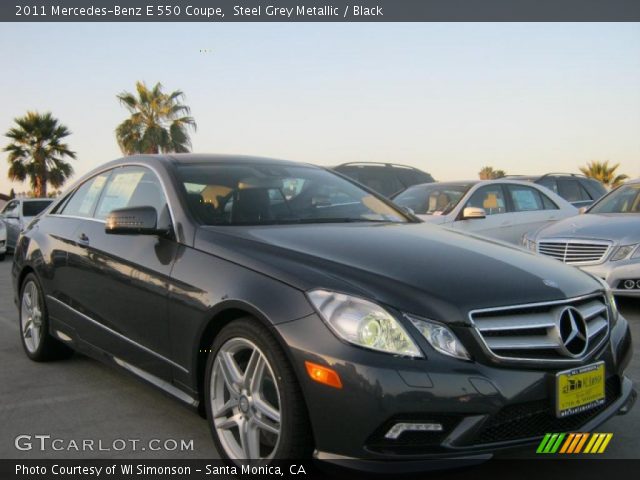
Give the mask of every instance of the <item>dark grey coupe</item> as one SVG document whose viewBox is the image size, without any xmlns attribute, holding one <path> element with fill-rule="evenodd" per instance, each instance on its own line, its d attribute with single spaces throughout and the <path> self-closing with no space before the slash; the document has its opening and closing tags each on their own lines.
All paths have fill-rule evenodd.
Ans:
<svg viewBox="0 0 640 480">
<path fill-rule="evenodd" d="M 496 448 L 534 442 L 547 432 L 590 431 L 616 413 L 628 412 L 635 397 L 631 381 L 623 375 L 632 353 L 628 323 L 619 313 L 606 284 L 589 275 L 548 258 L 422 224 L 382 197 L 333 172 L 310 165 L 250 157 L 179 155 L 129 157 L 109 163 L 85 176 L 20 235 L 12 269 L 23 347 L 30 359 L 40 361 L 67 356 L 75 350 L 118 365 L 205 413 L 218 451 L 224 458 L 273 460 L 310 457 L 364 467 L 395 459 L 394 468 L 420 469 L 435 459 L 483 459 Z"/>
</svg>

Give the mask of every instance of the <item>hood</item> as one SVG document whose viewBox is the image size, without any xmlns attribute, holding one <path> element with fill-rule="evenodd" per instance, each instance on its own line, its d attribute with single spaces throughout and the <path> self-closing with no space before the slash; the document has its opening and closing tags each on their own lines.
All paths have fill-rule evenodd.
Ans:
<svg viewBox="0 0 640 480">
<path fill-rule="evenodd" d="M 423 224 L 381 224 L 360 223 L 241 227 L 201 227 L 196 234 L 195 247 L 267 275 L 300 289 L 326 288 L 362 296 L 405 312 L 445 321 L 467 323 L 467 311 L 474 309 L 558 300 L 594 292 L 602 288 L 599 283 L 579 270 L 556 261 L 493 242 L 472 238 L 434 226 Z"/>
<path fill-rule="evenodd" d="M 559 237 L 578 238 L 598 240 L 609 240 L 621 244 L 631 244 L 640 242 L 640 215 L 636 214 L 587 214 L 571 217 L 551 224 L 538 231 L 537 238 L 539 239 Z"/>
<path fill-rule="evenodd" d="M 426 223 L 437 225 L 443 224 L 448 222 L 448 216 L 444 215 L 417 215 L 418 217 Z"/>
</svg>

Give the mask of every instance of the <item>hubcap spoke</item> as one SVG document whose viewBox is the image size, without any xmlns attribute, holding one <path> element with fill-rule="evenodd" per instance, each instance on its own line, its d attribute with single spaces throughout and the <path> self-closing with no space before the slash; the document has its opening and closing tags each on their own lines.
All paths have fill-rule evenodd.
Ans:
<svg viewBox="0 0 640 480">
<path fill-rule="evenodd" d="M 257 391 L 256 386 L 259 386 L 262 379 L 262 374 L 264 367 L 264 359 L 261 353 L 257 349 L 253 351 L 245 372 L 243 386 L 248 392 L 253 393 Z"/>
<path fill-rule="evenodd" d="M 23 328 L 23 336 L 26 338 L 31 338 L 32 322 L 31 320 L 27 320 Z"/>
<path fill-rule="evenodd" d="M 268 420 L 254 416 L 251 420 L 257 428 L 270 433 L 277 435 L 279 434 L 279 427 L 270 423 Z"/>
<path fill-rule="evenodd" d="M 262 416 L 267 418 L 276 423 L 280 424 L 280 412 L 276 409 L 260 398 L 253 397 L 253 404 L 255 408 Z"/>
<path fill-rule="evenodd" d="M 240 426 L 240 437 L 242 449 L 246 458 L 252 459 L 256 459 L 260 458 L 260 437 L 259 431 L 251 421 L 244 420 Z"/>
<path fill-rule="evenodd" d="M 228 389 L 232 394 L 239 395 L 239 387 L 242 383 L 243 376 L 238 367 L 235 360 L 232 355 L 226 352 L 223 352 L 218 358 L 225 383 Z"/>
<path fill-rule="evenodd" d="M 228 413 L 234 408 L 238 406 L 238 401 L 236 397 L 232 397 L 221 407 L 218 410 L 213 412 L 214 416 L 216 419 L 220 418 L 224 416 Z"/>
<path fill-rule="evenodd" d="M 241 428 L 242 419 L 240 414 L 237 414 L 215 423 L 217 428 L 223 430 L 228 430 L 234 428 Z"/>
</svg>

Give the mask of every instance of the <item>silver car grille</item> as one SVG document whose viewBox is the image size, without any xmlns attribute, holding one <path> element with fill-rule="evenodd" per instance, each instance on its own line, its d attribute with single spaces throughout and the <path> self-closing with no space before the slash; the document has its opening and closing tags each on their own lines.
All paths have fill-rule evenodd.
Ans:
<svg viewBox="0 0 640 480">
<path fill-rule="evenodd" d="M 538 242 L 538 253 L 554 258 L 568 264 L 589 264 L 598 263 L 602 261 L 608 252 L 611 244 L 607 242 L 603 242 L 579 240 L 546 240 Z"/>
<path fill-rule="evenodd" d="M 494 360 L 504 363 L 540 362 L 569 363 L 582 361 L 600 348 L 609 336 L 609 309 L 603 294 L 597 294 L 578 298 L 554 302 L 478 310 L 470 312 L 469 317 L 475 328 L 475 334 L 485 352 Z M 575 324 L 584 328 L 585 345 L 582 351 L 573 344 L 565 342 L 572 336 L 569 325 Z M 576 321 L 571 323 L 571 316 Z"/>
</svg>

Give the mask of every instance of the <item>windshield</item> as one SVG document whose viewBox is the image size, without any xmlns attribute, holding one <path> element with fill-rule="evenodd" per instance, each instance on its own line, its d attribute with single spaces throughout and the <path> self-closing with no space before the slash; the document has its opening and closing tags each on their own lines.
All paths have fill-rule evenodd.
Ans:
<svg viewBox="0 0 640 480">
<path fill-rule="evenodd" d="M 272 164 L 192 164 L 178 165 L 177 170 L 190 210 L 201 223 L 207 225 L 246 225 L 304 223 L 356 222 L 409 222 L 408 218 L 403 214 L 376 197 L 337 175 L 320 168 Z"/>
<path fill-rule="evenodd" d="M 48 207 L 52 202 L 52 200 L 39 200 L 37 201 L 28 201 L 23 203 L 23 217 L 29 217 L 36 216 Z"/>
<path fill-rule="evenodd" d="M 640 213 L 640 184 L 634 184 L 620 187 L 603 198 L 590 209 L 588 213 L 602 214 L 603 213 Z"/>
<path fill-rule="evenodd" d="M 471 186 L 471 184 L 450 185 L 433 183 L 435 184 L 413 186 L 402 192 L 393 199 L 395 203 L 403 207 L 412 209 L 416 214 L 423 215 L 446 215 L 456 206 Z"/>
</svg>

